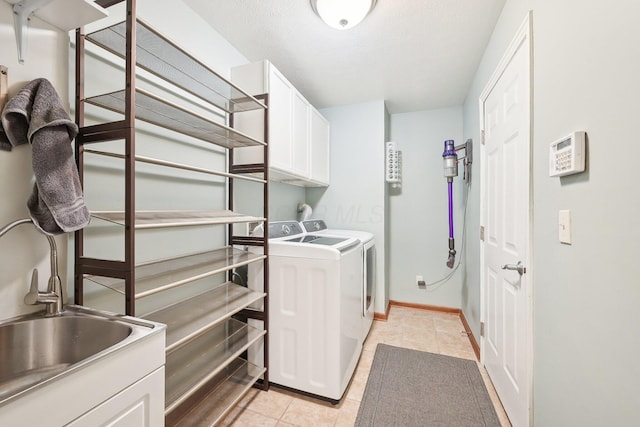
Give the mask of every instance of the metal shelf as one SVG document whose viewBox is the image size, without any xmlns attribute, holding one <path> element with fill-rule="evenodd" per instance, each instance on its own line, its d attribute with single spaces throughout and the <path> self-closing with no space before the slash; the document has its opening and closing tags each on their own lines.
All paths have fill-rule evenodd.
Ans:
<svg viewBox="0 0 640 427">
<path fill-rule="evenodd" d="M 194 339 L 206 331 L 219 324 L 253 303 L 265 297 L 266 293 L 254 291 L 231 282 L 228 282 L 216 288 L 148 314 L 143 318 L 167 324 L 166 351 L 169 353 Z"/>
<path fill-rule="evenodd" d="M 146 122 L 186 135 L 227 148 L 254 146 L 265 146 L 264 142 L 258 140 L 214 120 L 187 109 L 144 90 L 138 88 L 135 92 L 135 117 Z M 126 94 L 125 89 L 113 92 L 84 99 L 84 102 L 125 115 L 125 108 Z"/>
<path fill-rule="evenodd" d="M 266 180 L 234 173 L 229 173 L 221 171 L 197 167 L 174 162 L 167 161 L 144 156 L 136 155 L 135 160 L 139 162 L 151 164 L 185 170 L 203 173 L 213 175 L 261 183 L 266 184 Z M 114 153 L 84 148 L 84 153 L 94 154 L 104 156 L 125 159 L 125 155 Z"/>
<path fill-rule="evenodd" d="M 234 235 L 239 223 L 268 222 L 268 155 L 267 142 L 268 94 L 251 96 L 147 24 L 137 19 L 136 0 L 96 0 L 105 7 L 125 2 L 125 21 L 85 35 L 82 28 L 76 31 L 76 122 L 80 130 L 74 146 L 81 179 L 92 169 L 85 168 L 85 155 L 101 155 L 122 159 L 124 188 L 124 211 L 93 211 L 92 217 L 124 227 L 118 230 L 124 237 L 124 260 L 85 257 L 84 239 L 98 237 L 80 230 L 75 233 L 75 299 L 82 304 L 85 296 L 97 304 L 166 324 L 166 425 L 211 425 L 219 422 L 260 378 L 264 389 L 269 389 L 268 344 L 264 339 L 269 328 L 268 306 L 265 302 L 268 291 L 268 238 Z M 150 164 L 223 177 L 226 185 L 227 200 L 220 210 L 170 210 L 136 211 L 136 162 Z M 226 248 L 137 264 L 135 258 L 142 248 L 136 245 L 138 230 L 223 224 L 226 228 Z M 184 140 L 173 132 L 227 149 L 227 166 L 217 169 L 138 155 L 135 140 L 146 122 L 162 130 L 162 141 L 174 139 L 180 144 Z M 85 81 L 104 78 L 85 69 L 87 42 L 124 59 L 124 86 L 125 90 L 89 97 L 85 91 Z M 262 217 L 245 215 L 234 211 L 234 204 L 237 179 L 260 183 L 262 188 Z M 262 262 L 263 288 L 255 290 L 227 281 L 234 269 L 255 262 Z M 249 165 L 235 165 L 233 148 L 260 146 L 264 161 Z M 235 124 L 251 111 L 264 115 L 264 128 L 248 134 L 232 129 Z M 89 150 L 89 143 L 123 141 L 123 146 L 111 149 Z M 253 349 L 266 366 L 258 368 L 240 357 Z M 136 75 L 147 82 L 157 94 L 137 88 Z M 260 245 L 264 254 L 257 254 L 235 248 Z M 94 114 L 113 112 L 105 122 L 95 124 Z M 235 316 L 261 323 L 259 330 L 231 317 Z M 139 234 L 165 234 L 150 231 Z M 210 146 L 216 153 L 224 151 Z"/>
<path fill-rule="evenodd" d="M 135 271 L 135 277 L 136 289 L 135 298 L 139 299 L 198 280 L 231 270 L 247 264 L 265 259 L 265 255 L 255 254 L 230 247 L 162 260 L 154 261 L 136 266 Z M 86 279 L 111 289 L 123 295 L 126 293 L 124 279 L 100 276 L 86 275 Z"/>
<path fill-rule="evenodd" d="M 216 425 L 221 420 L 258 380 L 264 374 L 267 369 L 258 367 L 242 359 L 238 358 L 229 365 L 210 382 L 220 384 L 205 395 L 182 416 L 174 418 L 169 414 L 169 424 L 177 427 L 208 426 Z"/>
<path fill-rule="evenodd" d="M 167 211 L 137 211 L 135 214 L 135 230 L 144 229 L 217 224 L 227 224 L 253 222 L 260 222 L 266 220 L 262 217 L 256 217 L 233 212 L 229 210 L 218 211 L 206 210 L 187 210 L 185 211 L 173 210 Z M 92 211 L 91 216 L 100 219 L 124 226 L 125 224 L 125 213 L 122 211 Z"/>
<path fill-rule="evenodd" d="M 139 19 L 136 19 L 136 64 L 141 68 L 230 113 L 262 109 L 267 109 L 266 105 L 233 84 L 170 40 Z M 85 35 L 87 40 L 122 58 L 126 56 L 126 22 L 121 22 L 107 28 Z"/>
<path fill-rule="evenodd" d="M 230 319 L 192 341 L 189 346 L 185 346 L 167 355 L 166 362 L 166 388 L 165 398 L 166 410 L 168 413 L 192 396 L 195 391 L 199 389 L 218 374 L 230 363 L 267 333 L 234 319 Z"/>
</svg>

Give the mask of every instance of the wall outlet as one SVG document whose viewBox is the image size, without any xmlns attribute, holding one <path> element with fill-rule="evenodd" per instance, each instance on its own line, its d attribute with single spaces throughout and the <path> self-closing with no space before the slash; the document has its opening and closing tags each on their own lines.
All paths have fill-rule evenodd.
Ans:
<svg viewBox="0 0 640 427">
<path fill-rule="evenodd" d="M 416 283 L 419 289 L 426 289 L 426 284 L 423 278 L 423 276 L 419 275 L 417 275 L 416 278 Z"/>
</svg>

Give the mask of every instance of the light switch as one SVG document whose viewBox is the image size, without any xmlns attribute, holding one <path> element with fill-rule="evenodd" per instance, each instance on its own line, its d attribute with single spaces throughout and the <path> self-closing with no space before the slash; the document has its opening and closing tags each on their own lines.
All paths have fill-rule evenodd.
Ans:
<svg viewBox="0 0 640 427">
<path fill-rule="evenodd" d="M 559 226 L 559 239 L 561 243 L 572 244 L 571 237 L 571 215 L 570 210 L 560 210 L 558 218 Z"/>
</svg>

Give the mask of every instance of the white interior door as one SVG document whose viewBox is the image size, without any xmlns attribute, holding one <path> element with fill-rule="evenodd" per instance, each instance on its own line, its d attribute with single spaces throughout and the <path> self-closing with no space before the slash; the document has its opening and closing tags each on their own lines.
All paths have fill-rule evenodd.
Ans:
<svg viewBox="0 0 640 427">
<path fill-rule="evenodd" d="M 484 330 L 481 340 L 482 359 L 512 424 L 517 427 L 530 425 L 531 403 L 531 353 L 532 349 L 531 288 L 531 271 L 525 271 L 530 261 L 530 152 L 531 148 L 530 115 L 530 42 L 529 19 L 527 19 L 480 99 L 485 143 L 482 148 L 482 224 L 484 228 L 484 239 L 482 243 L 482 307 Z"/>
</svg>

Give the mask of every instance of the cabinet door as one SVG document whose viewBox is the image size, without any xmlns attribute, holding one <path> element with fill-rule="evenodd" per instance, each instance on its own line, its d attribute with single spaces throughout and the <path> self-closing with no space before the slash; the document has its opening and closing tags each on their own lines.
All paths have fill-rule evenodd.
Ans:
<svg viewBox="0 0 640 427">
<path fill-rule="evenodd" d="M 311 107 L 310 116 L 310 129 L 311 141 L 310 164 L 310 179 L 315 183 L 328 186 L 330 182 L 330 135 L 329 122 L 315 109 Z"/>
<path fill-rule="evenodd" d="M 122 427 L 151 427 L 164 425 L 164 395 L 165 373 L 164 366 L 155 371 L 91 410 L 67 425 L 69 427 L 91 427 L 95 426 Z"/>
<path fill-rule="evenodd" d="M 292 103 L 292 98 L 293 87 L 280 72 L 271 66 L 268 71 L 269 81 L 269 146 L 270 166 L 286 171 L 291 171 L 293 163 L 292 140 L 292 132 L 291 119 L 293 110 Z"/>
<path fill-rule="evenodd" d="M 298 92 L 294 90 L 292 94 L 293 111 L 292 120 L 292 143 L 291 147 L 292 163 L 292 172 L 296 175 L 302 178 L 309 178 L 310 174 L 309 160 L 310 130 L 310 105 L 306 99 Z"/>
<path fill-rule="evenodd" d="M 271 180 L 286 182 L 297 185 L 310 186 L 329 185 L 329 124 L 314 108 L 269 61 L 262 62 L 242 65 L 232 69 L 232 78 L 240 87 L 247 88 L 255 94 L 260 90 L 269 94 L 268 126 L 269 130 L 269 163 Z M 257 113 L 249 112 L 236 115 L 234 127 L 239 130 L 261 139 L 259 132 L 264 128 Z M 234 149 L 234 160 L 235 164 L 257 163 L 262 161 L 262 148 L 249 147 Z"/>
<path fill-rule="evenodd" d="M 231 70 L 232 81 L 249 94 L 256 95 L 261 95 L 268 92 L 268 80 L 269 76 L 268 71 L 269 63 L 264 61 L 233 67 Z M 254 110 L 234 114 L 233 121 L 233 127 L 238 130 L 248 135 L 261 141 L 265 139 L 264 129 L 267 124 L 264 121 L 264 114 L 262 110 Z M 234 149 L 234 163 L 237 165 L 244 164 L 263 163 L 263 147 L 242 147 Z"/>
</svg>

